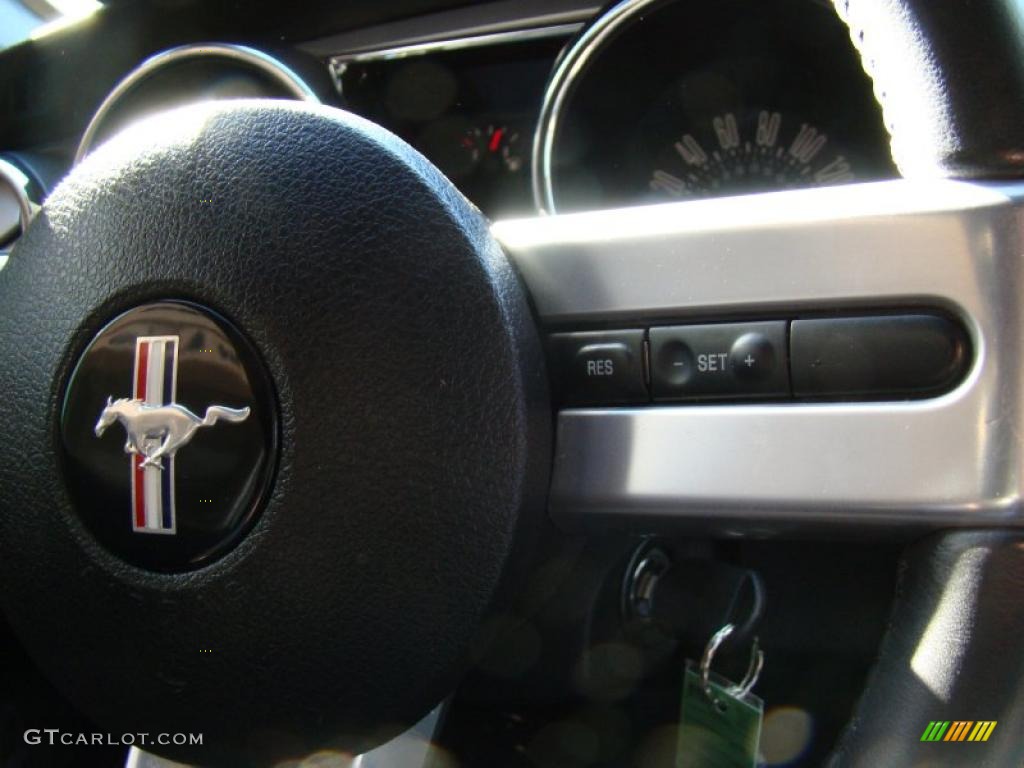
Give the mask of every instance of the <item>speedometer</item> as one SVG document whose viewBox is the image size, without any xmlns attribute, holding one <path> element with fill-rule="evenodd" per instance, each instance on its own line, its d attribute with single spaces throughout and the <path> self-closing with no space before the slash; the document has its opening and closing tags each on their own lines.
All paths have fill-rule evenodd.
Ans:
<svg viewBox="0 0 1024 768">
<path fill-rule="evenodd" d="M 684 0 L 623 0 L 590 25 L 561 57 L 547 87 L 534 143 L 533 176 L 536 205 L 545 212 L 562 212 L 880 179 L 895 175 L 881 111 L 847 30 L 830 3 L 819 0 L 718 0 L 706 4 Z"/>
<path fill-rule="evenodd" d="M 769 108 L 738 115 L 730 111 L 714 116 L 684 132 L 659 152 L 647 181 L 648 190 L 655 196 L 669 199 L 712 196 L 814 185 L 838 184 L 855 180 L 856 172 L 843 147 L 837 145 L 821 127 Z"/>
</svg>

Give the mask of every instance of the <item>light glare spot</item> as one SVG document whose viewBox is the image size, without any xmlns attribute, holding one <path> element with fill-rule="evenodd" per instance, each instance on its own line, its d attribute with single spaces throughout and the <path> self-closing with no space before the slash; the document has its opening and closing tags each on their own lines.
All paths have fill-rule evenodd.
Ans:
<svg viewBox="0 0 1024 768">
<path fill-rule="evenodd" d="M 813 732 L 813 718 L 807 711 L 796 707 L 778 707 L 771 710 L 766 714 L 763 725 L 760 745 L 760 749 L 766 765 L 785 765 L 794 761 L 802 755 L 811 744 Z"/>
<path fill-rule="evenodd" d="M 30 35 L 30 40 L 38 40 L 56 32 L 63 30 L 92 16 L 102 8 L 102 3 L 97 0 L 47 0 L 47 4 L 59 13 L 58 17 L 34 29 Z"/>
</svg>

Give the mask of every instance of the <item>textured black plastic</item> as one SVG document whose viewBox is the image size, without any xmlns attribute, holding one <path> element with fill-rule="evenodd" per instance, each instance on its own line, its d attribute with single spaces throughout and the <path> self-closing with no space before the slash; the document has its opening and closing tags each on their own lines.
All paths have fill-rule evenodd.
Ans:
<svg viewBox="0 0 1024 768">
<path fill-rule="evenodd" d="M 1022 765 L 1024 745 L 1020 737 L 1024 723 L 1024 658 L 1019 640 L 1024 632 L 1024 614 L 1019 603 L 1024 588 L 1024 535 L 1018 532 L 993 531 L 989 532 L 952 532 L 936 535 L 907 550 L 901 562 L 897 596 L 879 656 L 855 714 L 829 764 L 831 768 L 888 766 L 894 768 L 917 766 L 999 768 Z M 982 743 L 935 743 L 919 741 L 930 721 L 998 721 L 989 741 Z"/>
<path fill-rule="evenodd" d="M 0 372 L 5 383 L 0 450 L 0 579 L 4 606 L 16 631 L 42 668 L 74 702 L 110 731 L 203 732 L 204 747 L 154 750 L 205 764 L 263 763 L 326 743 L 356 749 L 377 741 L 414 720 L 450 692 L 460 675 L 477 625 L 502 589 L 510 554 L 539 516 L 550 463 L 550 416 L 540 347 L 521 287 L 481 216 L 423 157 L 382 129 L 338 110 L 278 102 L 238 102 L 189 108 L 153 119 L 97 150 L 56 189 L 0 274 Z M 125 308 L 164 298 L 193 300 L 224 315 L 250 338 L 271 374 L 280 408 L 280 455 L 275 484 L 264 514 L 237 548 L 208 568 L 184 574 L 154 574 L 127 565 L 96 545 L 74 514 L 58 463 L 59 402 L 71 367 L 97 330 Z"/>
<path fill-rule="evenodd" d="M 853 41 L 860 51 L 865 69 L 871 77 L 892 139 L 893 157 L 905 177 L 999 178 L 1024 176 L 1024 50 L 1024 17 L 1013 0 L 832 0 L 850 27 Z"/>
<path fill-rule="evenodd" d="M 790 361 L 793 391 L 797 397 L 839 397 L 924 396 L 935 395 L 951 389 L 962 380 L 971 362 L 970 344 L 966 332 L 953 319 L 931 314 L 902 314 L 900 315 L 799 319 L 792 322 L 790 332 Z"/>
</svg>

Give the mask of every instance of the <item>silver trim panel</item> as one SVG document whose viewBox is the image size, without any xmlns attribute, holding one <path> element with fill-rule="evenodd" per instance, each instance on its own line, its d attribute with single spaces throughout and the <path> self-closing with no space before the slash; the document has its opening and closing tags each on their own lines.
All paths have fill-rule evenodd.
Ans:
<svg viewBox="0 0 1024 768">
<path fill-rule="evenodd" d="M 502 222 L 492 227 L 527 283 L 542 322 L 549 327 L 584 327 L 590 323 L 634 328 L 659 319 L 718 318 L 846 307 L 934 306 L 959 315 L 971 334 L 976 357 L 969 375 L 955 391 L 926 401 L 843 404 L 710 405 L 566 410 L 559 415 L 551 507 L 556 518 L 567 523 L 594 517 L 644 527 L 661 519 L 698 519 L 707 524 L 770 531 L 792 522 L 957 525 L 1018 525 L 1024 492 L 1024 317 L 1020 299 L 1024 292 L 1024 185 L 897 181 Z"/>
<path fill-rule="evenodd" d="M 295 72 L 279 60 L 257 49 L 235 44 L 210 43 L 186 45 L 166 50 L 147 59 L 126 75 L 106 97 L 91 119 L 78 146 L 74 162 L 78 163 L 87 155 L 104 120 L 119 99 L 143 81 L 165 67 L 189 59 L 213 57 L 225 58 L 246 64 L 270 76 L 298 100 L 315 103 L 320 101 L 313 89 Z"/>
</svg>

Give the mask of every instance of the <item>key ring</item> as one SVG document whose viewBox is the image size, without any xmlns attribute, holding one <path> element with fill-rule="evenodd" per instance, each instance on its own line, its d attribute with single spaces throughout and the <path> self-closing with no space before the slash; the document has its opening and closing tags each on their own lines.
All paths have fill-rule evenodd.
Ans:
<svg viewBox="0 0 1024 768">
<path fill-rule="evenodd" d="M 714 697 L 710 687 L 710 666 L 715 653 L 721 645 L 732 633 L 735 628 L 731 623 L 725 625 L 714 634 L 705 648 L 700 664 L 700 672 L 702 687 L 706 695 L 714 701 Z M 750 692 L 757 681 L 763 666 L 764 654 L 760 647 L 756 636 L 753 641 L 750 660 L 747 671 L 742 681 L 738 684 L 730 687 L 726 692 L 737 698 L 741 698 Z"/>
</svg>

